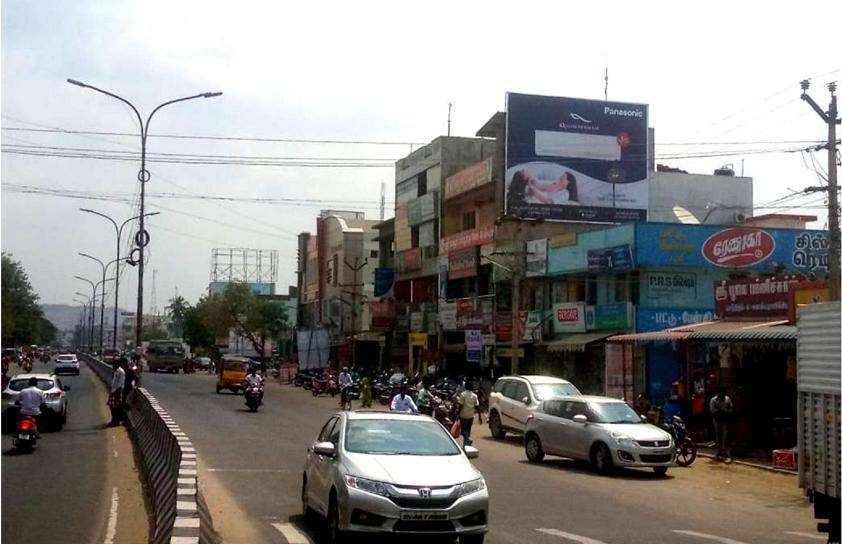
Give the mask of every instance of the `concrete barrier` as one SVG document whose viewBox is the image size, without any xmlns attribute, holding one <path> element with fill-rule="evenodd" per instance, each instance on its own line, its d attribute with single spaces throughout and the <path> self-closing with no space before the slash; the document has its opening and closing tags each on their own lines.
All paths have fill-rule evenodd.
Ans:
<svg viewBox="0 0 842 544">
<path fill-rule="evenodd" d="M 140 451 L 149 487 L 154 523 L 152 540 L 153 544 L 212 544 L 218 541 L 207 506 L 198 490 L 197 455 L 192 443 L 187 436 L 154 397 L 145 388 L 136 388 L 128 397 L 127 425 L 131 436 Z M 112 370 L 110 366 L 92 357 L 82 357 L 108 388 L 111 382 Z"/>
</svg>

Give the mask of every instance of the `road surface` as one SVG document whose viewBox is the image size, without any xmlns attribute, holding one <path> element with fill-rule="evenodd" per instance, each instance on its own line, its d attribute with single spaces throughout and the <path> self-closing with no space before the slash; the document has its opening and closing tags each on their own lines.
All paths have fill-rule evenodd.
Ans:
<svg viewBox="0 0 842 544">
<path fill-rule="evenodd" d="M 797 488 L 797 478 L 742 466 L 719 464 L 703 458 L 689 468 L 673 468 L 664 479 L 648 471 L 626 470 L 608 478 L 594 474 L 587 466 L 567 460 L 551 458 L 538 466 L 527 462 L 519 439 L 493 440 L 485 425 L 475 427 L 475 445 L 481 452 L 476 464 L 487 479 L 491 500 L 489 543 L 526 544 L 617 544 L 630 542 L 751 544 L 820 542 L 808 503 Z M 214 394 L 215 377 L 204 374 L 172 375 L 146 373 L 144 383 L 193 441 L 200 459 L 200 478 L 218 530 L 228 542 L 296 543 L 301 532 L 318 542 L 320 531 L 300 521 L 300 481 L 305 451 L 339 400 L 312 396 L 308 391 L 274 383 L 268 384 L 264 406 L 257 414 L 246 412 L 242 395 Z"/>
<path fill-rule="evenodd" d="M 12 437 L 5 428 L 2 440 L 2 532 L 4 544 L 39 544 L 55 542 L 140 544 L 148 541 L 148 522 L 139 473 L 136 467 L 131 443 L 124 428 L 104 428 L 109 419 L 104 386 L 83 362 L 81 376 L 59 376 L 62 383 L 70 386 L 67 425 L 59 432 L 44 432 L 33 454 L 18 454 L 12 447 Z M 32 372 L 50 372 L 54 365 L 36 362 Z"/>
</svg>

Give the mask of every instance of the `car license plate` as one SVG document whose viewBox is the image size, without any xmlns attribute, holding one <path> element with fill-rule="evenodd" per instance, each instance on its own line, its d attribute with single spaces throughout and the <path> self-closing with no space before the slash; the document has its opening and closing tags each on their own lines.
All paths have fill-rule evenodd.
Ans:
<svg viewBox="0 0 842 544">
<path fill-rule="evenodd" d="M 28 440 L 30 439 L 30 435 L 28 434 L 19 434 L 18 437 L 19 440 Z"/>
<path fill-rule="evenodd" d="M 449 512 L 412 511 L 402 511 L 400 514 L 400 520 L 419 521 L 432 521 L 449 520 Z"/>
<path fill-rule="evenodd" d="M 658 454 L 668 454 L 671 453 L 667 450 L 657 450 L 653 453 Z"/>
</svg>

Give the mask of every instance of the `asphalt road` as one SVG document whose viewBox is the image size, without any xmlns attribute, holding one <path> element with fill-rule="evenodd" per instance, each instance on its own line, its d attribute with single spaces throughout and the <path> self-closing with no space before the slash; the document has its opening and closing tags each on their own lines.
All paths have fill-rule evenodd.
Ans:
<svg viewBox="0 0 842 544">
<path fill-rule="evenodd" d="M 70 386 L 67 424 L 58 432 L 41 431 L 42 437 L 32 454 L 18 454 L 12 447 L 12 437 L 5 428 L 2 440 L 2 543 L 39 544 L 47 542 L 68 542 L 89 543 L 110 541 L 123 543 L 146 542 L 148 534 L 148 524 L 139 477 L 135 467 L 132 448 L 124 428 L 104 429 L 108 419 L 105 390 L 94 374 L 83 363 L 81 376 L 60 376 L 62 383 Z M 54 365 L 37 362 L 32 372 L 50 372 Z"/>
<path fill-rule="evenodd" d="M 725 544 L 820 542 L 808 503 L 797 488 L 797 478 L 736 465 L 723 465 L 702 458 L 690 468 L 673 468 L 664 479 L 648 471 L 625 470 L 611 477 L 596 476 L 586 465 L 553 458 L 540 465 L 527 464 L 520 441 L 515 438 L 499 441 L 489 438 L 486 426 L 475 426 L 475 444 L 481 452 L 476 464 L 487 478 L 491 499 L 489 543 L 592 544 L 638 542 L 689 543 L 719 542 Z M 306 449 L 338 402 L 328 397 L 313 398 L 308 391 L 270 383 L 262 409 L 256 415 L 246 411 L 242 396 L 214 393 L 214 376 L 146 374 L 144 383 L 193 441 L 199 455 L 200 478 L 217 528 L 228 542 L 261 541 L 293 544 L 297 537 L 287 524 L 291 524 L 318 541 L 318 528 L 303 525 L 299 517 L 301 472 Z"/>
</svg>

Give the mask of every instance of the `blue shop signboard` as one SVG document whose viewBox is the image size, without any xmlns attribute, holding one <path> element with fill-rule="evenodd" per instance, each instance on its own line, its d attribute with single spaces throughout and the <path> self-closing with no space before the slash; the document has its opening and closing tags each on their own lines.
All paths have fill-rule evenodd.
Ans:
<svg viewBox="0 0 842 544">
<path fill-rule="evenodd" d="M 634 264 L 630 244 L 622 244 L 622 245 L 606 248 L 589 250 L 587 253 L 587 263 L 588 271 L 595 272 L 622 271 L 633 270 Z"/>
<path fill-rule="evenodd" d="M 826 231 L 813 230 L 710 226 L 694 225 L 637 224 L 635 235 L 635 256 L 638 266 L 645 267 L 675 266 L 688 267 L 715 267 L 723 269 L 771 269 L 780 268 L 808 273 L 813 272 L 820 273 L 828 271 L 828 236 Z"/>
<path fill-rule="evenodd" d="M 715 320 L 715 312 L 711 309 L 691 309 L 687 308 L 679 309 L 647 308 L 641 307 L 637 311 L 637 315 L 636 328 L 637 332 L 649 332 L 687 325 Z"/>
</svg>

